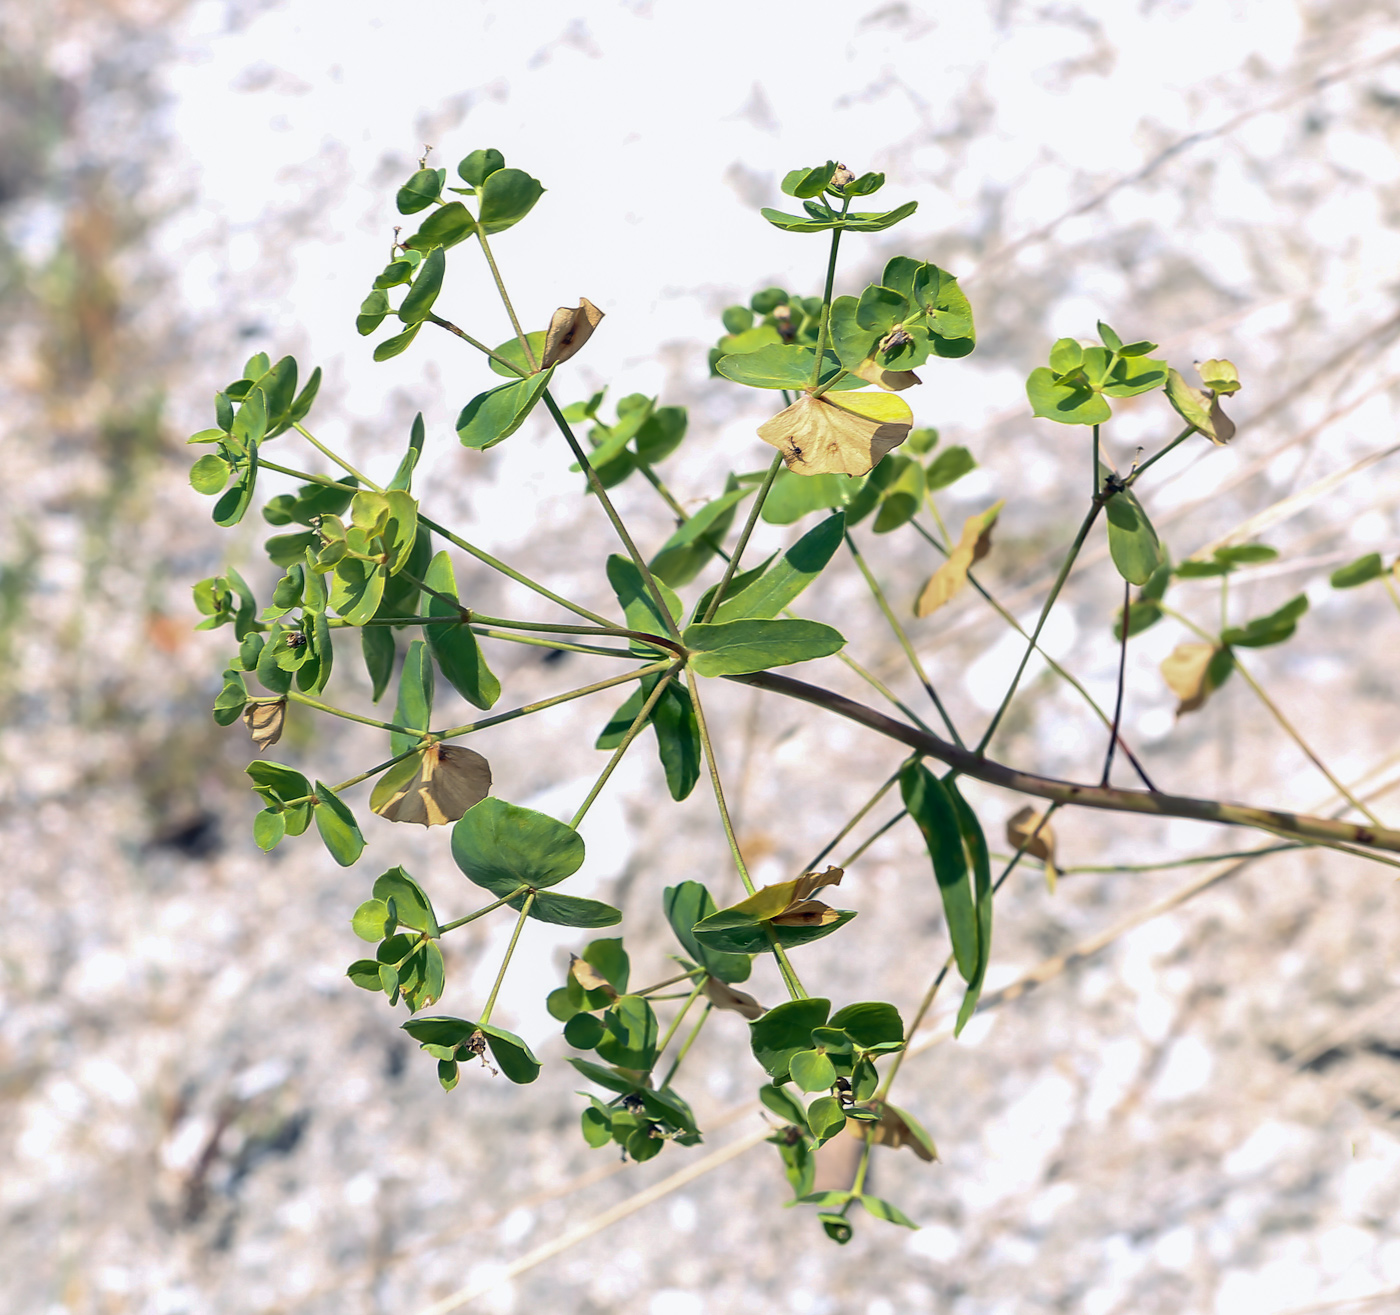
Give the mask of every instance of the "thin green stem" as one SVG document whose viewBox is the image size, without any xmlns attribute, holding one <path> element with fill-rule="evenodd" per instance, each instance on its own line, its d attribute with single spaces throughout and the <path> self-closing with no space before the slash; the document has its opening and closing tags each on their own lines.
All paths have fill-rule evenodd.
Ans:
<svg viewBox="0 0 1400 1315">
<path fill-rule="evenodd" d="M 547 388 L 543 393 L 543 400 L 574 454 L 590 485 L 637 569 L 641 574 L 658 612 L 673 638 L 679 639 L 679 631 L 648 564 L 641 554 L 608 495 L 596 471 L 588 459 L 572 430 Z"/>
<path fill-rule="evenodd" d="M 527 374 L 516 365 L 480 342 L 451 322 L 430 313 L 428 320 L 458 337 L 507 369 L 514 375 L 527 378 Z"/>
<path fill-rule="evenodd" d="M 1188 426 L 1182 432 L 1125 478 L 1124 483 L 1125 487 L 1131 487 L 1158 461 L 1167 455 L 1198 430 L 1193 426 Z"/>
<path fill-rule="evenodd" d="M 680 982 L 693 979 L 698 974 L 705 975 L 705 969 L 697 967 L 669 978 L 645 988 L 630 992 L 630 994 L 645 996 Z"/>
<path fill-rule="evenodd" d="M 284 697 L 294 702 L 311 707 L 334 716 L 392 732 L 417 737 L 426 736 L 427 732 L 418 729 L 406 727 L 353 713 L 330 705 L 294 690 L 289 689 Z"/>
<path fill-rule="evenodd" d="M 963 748 L 963 742 L 943 704 L 905 630 L 891 607 L 883 590 L 867 565 L 850 532 L 846 530 L 844 537 L 847 546 L 905 655 L 931 700 L 945 725 L 954 743 Z"/>
<path fill-rule="evenodd" d="M 1065 868 L 1057 868 L 1058 875 L 1089 874 L 1135 873 L 1152 872 L 1211 863 L 1247 857 L 1254 857 L 1306 848 L 1311 846 L 1293 842 L 1261 849 L 1257 848 L 1249 851 L 1230 851 L 1196 856 L 1157 863 L 1135 864 L 1081 865 Z"/>
<path fill-rule="evenodd" d="M 831 230 L 831 239 L 823 298 L 823 303 L 816 354 L 808 391 L 818 389 L 825 351 L 829 339 L 831 307 L 839 245 L 843 229 L 839 225 Z M 850 202 L 850 196 L 844 197 L 840 218 L 845 218 Z"/>
<path fill-rule="evenodd" d="M 1383 582 L 1385 587 L 1397 609 L 1400 610 L 1400 593 L 1397 592 L 1394 582 L 1389 573 L 1383 577 Z"/>
<path fill-rule="evenodd" d="M 440 926 L 439 933 L 444 934 L 476 920 L 481 917 L 503 906 L 517 895 L 511 894 L 496 901 L 461 918 Z"/>
<path fill-rule="evenodd" d="M 848 870 L 875 842 L 896 825 L 907 815 L 907 810 L 902 809 L 883 824 L 845 858 L 841 866 L 843 870 Z"/>
<path fill-rule="evenodd" d="M 1074 541 L 1062 564 L 1041 611 L 1015 674 L 995 714 L 975 749 L 979 756 L 984 752 L 1015 694 L 1031 655 L 1037 648 L 1040 635 L 1051 611 L 1072 569 L 1074 563 L 1103 505 L 1102 501 L 1096 497 L 1078 532 Z"/>
<path fill-rule="evenodd" d="M 1092 452 L 1093 467 L 1091 485 L 1091 495 L 1096 501 L 1102 494 L 1101 472 L 1101 459 L 1100 426 L 1095 424 L 1092 431 L 1093 435 Z"/>
<path fill-rule="evenodd" d="M 428 733 L 412 730 L 405 733 L 424 736 L 432 743 L 464 735 L 541 711 L 549 707 L 607 689 L 664 669 L 671 664 L 671 659 L 665 659 L 615 677 L 472 723 L 442 731 Z M 338 793 L 375 776 L 419 751 L 422 746 L 416 746 L 332 787 L 333 791 Z"/>
<path fill-rule="evenodd" d="M 471 625 L 470 629 L 477 635 L 503 641 L 567 652 L 575 652 L 624 659 L 637 657 L 631 651 L 594 645 L 579 644 L 496 629 L 490 627 Z"/>
<path fill-rule="evenodd" d="M 678 520 L 678 528 L 688 520 L 689 516 L 651 465 L 634 454 L 633 459 L 637 469 L 662 498 Z"/>
<path fill-rule="evenodd" d="M 298 422 L 294 422 L 292 427 L 325 456 L 348 473 L 360 481 L 361 485 L 374 492 L 383 493 L 383 488 L 362 473 L 318 440 Z"/>
<path fill-rule="evenodd" d="M 1112 728 L 1112 721 L 1081 682 L 1041 648 L 1041 655 L 1052 672 L 1065 681 L 1082 697 L 1107 730 Z M 1020 623 L 982 584 L 970 570 L 967 580 L 983 599 L 1021 636 L 1028 639 L 1029 635 Z M 1119 732 L 1118 744 L 1149 791 L 1155 787 L 1137 758 Z M 948 549 L 942 544 L 916 519 L 909 523 L 933 547 L 944 556 L 948 556 Z M 947 532 L 940 519 L 939 524 L 945 536 Z M 930 508 L 937 518 L 936 508 L 930 503 Z"/>
<path fill-rule="evenodd" d="M 691 679 L 690 690 L 705 758 L 718 811 L 736 868 L 747 893 L 751 895 L 756 892 L 734 830 L 728 809 L 698 686 L 699 679 Z M 767 928 L 771 947 L 792 999 L 805 998 L 806 993 L 790 963 L 783 947 L 779 944 L 771 928 Z"/>
<path fill-rule="evenodd" d="M 866 1137 L 854 1179 L 850 1190 L 856 1195 L 862 1195 L 869 1168 L 874 1143 L 871 1138 Z M 848 1200 L 843 1208 L 843 1213 L 852 1204 Z"/>
<path fill-rule="evenodd" d="M 711 1002 L 707 1001 L 704 1009 L 689 1033 L 661 1084 L 662 1091 L 668 1086 L 681 1065 L 708 1018 L 714 1010 L 714 1006 Z"/>
<path fill-rule="evenodd" d="M 486 1003 L 478 1021 L 479 1025 L 489 1024 L 497 997 L 537 892 L 531 889 L 522 906 L 502 963 Z"/>
<path fill-rule="evenodd" d="M 677 1013 L 658 1044 L 656 1053 L 658 1058 L 664 1053 L 691 1006 L 704 990 L 707 978 L 702 977 L 696 984 L 686 999 L 685 1003 Z"/>
<path fill-rule="evenodd" d="M 1329 782 L 1341 797 L 1377 827 L 1383 827 L 1384 823 L 1350 790 L 1331 772 L 1279 707 L 1268 695 L 1239 659 L 1238 654 L 1234 654 L 1233 665 L 1280 728 Z M 1220 636 L 1214 636 L 1179 612 L 1159 603 L 1161 613 L 1185 626 L 1207 642 L 1218 647 L 1221 643 Z"/>
<path fill-rule="evenodd" d="M 931 727 L 876 676 L 843 650 L 834 655 L 845 665 L 854 672 L 915 724 L 921 728 L 932 733 Z M 784 615 L 792 615 L 789 611 Z"/>
<path fill-rule="evenodd" d="M 764 480 L 757 493 L 749 515 L 724 572 L 719 585 L 713 594 L 702 619 L 702 623 L 709 623 L 720 605 L 736 572 L 745 549 L 757 522 L 764 502 L 783 463 L 782 452 L 777 452 L 773 457 Z"/>
<path fill-rule="evenodd" d="M 655 687 L 647 697 L 634 720 L 570 822 L 570 827 L 576 830 L 626 752 L 646 724 L 657 704 L 669 685 L 671 680 L 685 663 L 677 661 L 657 680 Z"/>
<path fill-rule="evenodd" d="M 1125 579 L 1120 626 L 1120 655 L 1114 716 L 1110 732 L 1100 784 L 1106 786 L 1110 783 L 1114 754 L 1118 744 L 1125 690 L 1126 660 L 1130 628 L 1128 621 L 1130 609 L 1130 583 Z"/>
<path fill-rule="evenodd" d="M 879 802 L 898 780 L 899 773 L 897 771 L 889 777 L 825 847 L 802 869 L 803 873 L 814 871 L 818 863 L 825 859 Z"/>
<path fill-rule="evenodd" d="M 419 523 L 491 568 L 571 612 L 605 628 L 613 625 L 607 619 L 562 597 L 452 532 L 420 512 L 418 519 Z M 326 476 L 284 466 L 259 457 L 259 467 L 323 486 L 339 489 L 352 494 L 359 491 L 355 486 L 343 484 Z"/>
<path fill-rule="evenodd" d="M 484 564 L 571 612 L 596 624 L 607 627 L 613 625 L 607 619 L 556 594 L 549 589 L 453 533 L 420 513 L 418 522 L 457 547 L 468 553 Z"/>
<path fill-rule="evenodd" d="M 539 366 L 527 336 L 521 326 L 488 243 L 484 227 L 478 224 L 475 230 L 480 246 L 489 266 L 500 297 L 509 317 L 532 374 L 538 372 Z"/>
</svg>

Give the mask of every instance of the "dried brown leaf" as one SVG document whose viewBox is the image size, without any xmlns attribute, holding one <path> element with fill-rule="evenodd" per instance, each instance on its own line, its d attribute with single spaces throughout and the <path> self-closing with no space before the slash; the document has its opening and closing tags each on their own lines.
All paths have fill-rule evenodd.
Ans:
<svg viewBox="0 0 1400 1315">
<path fill-rule="evenodd" d="M 890 450 L 902 443 L 912 427 L 912 412 L 906 403 L 888 392 L 868 393 L 841 393 L 838 400 L 828 394 L 817 398 L 805 393 L 798 400 L 758 428 L 758 436 L 781 451 L 788 468 L 800 476 L 830 473 L 860 476 L 867 474 Z"/>
<path fill-rule="evenodd" d="M 580 297 L 578 308 L 560 307 L 553 315 L 546 335 L 541 365 L 542 370 L 569 359 L 583 347 L 605 314 L 585 298 Z"/>
<path fill-rule="evenodd" d="M 867 358 L 851 372 L 857 376 L 887 391 L 900 391 L 922 383 L 920 377 L 911 370 L 897 371 L 884 368 L 872 356 Z"/>
<path fill-rule="evenodd" d="M 1009 819 L 1006 825 L 1006 837 L 1009 844 L 1018 851 L 1024 846 L 1025 852 L 1043 861 L 1047 886 L 1053 894 L 1058 874 L 1055 856 L 1056 840 L 1053 828 L 1045 819 L 1047 814 L 1027 805 Z"/>
<path fill-rule="evenodd" d="M 385 774 L 371 794 L 371 810 L 390 821 L 415 823 L 427 826 L 443 825 L 460 819 L 466 811 L 488 796 L 491 785 L 490 765 L 483 756 L 468 748 L 434 743 Z"/>
<path fill-rule="evenodd" d="M 1204 642 L 1187 642 L 1178 645 L 1161 664 L 1160 668 L 1167 685 L 1178 698 L 1177 717 L 1200 708 L 1206 701 L 1214 687 L 1209 680 L 1209 670 L 1211 662 L 1218 650 L 1217 646 Z"/>
<path fill-rule="evenodd" d="M 761 1016 L 767 1011 L 754 997 L 729 985 L 712 976 L 707 978 L 702 992 L 715 1007 L 740 1013 L 745 1018 L 751 1021 Z"/>
<path fill-rule="evenodd" d="M 802 927 L 825 926 L 838 920 L 839 916 L 838 912 L 819 900 L 809 899 L 791 904 L 779 914 L 770 920 L 774 926 Z"/>
<path fill-rule="evenodd" d="M 578 956 L 571 955 L 569 972 L 585 991 L 599 990 L 605 992 L 609 998 L 615 1000 L 619 994 L 609 981 L 589 962 Z"/>
<path fill-rule="evenodd" d="M 895 1107 L 887 1104 L 871 1102 L 871 1108 L 879 1110 L 881 1117 L 878 1123 L 850 1120 L 847 1126 L 860 1138 L 868 1137 L 874 1144 L 883 1145 L 896 1149 L 907 1147 L 922 1161 L 931 1162 L 938 1159 L 936 1147 L 923 1129 L 915 1130 L 904 1113 Z"/>
<path fill-rule="evenodd" d="M 983 512 L 968 518 L 964 524 L 958 544 L 925 584 L 918 597 L 914 608 L 916 617 L 926 617 L 947 604 L 966 586 L 968 573 L 972 566 L 987 556 L 991 549 L 991 532 L 1004 503 L 1004 499 Z"/>
<path fill-rule="evenodd" d="M 259 752 L 277 743 L 283 732 L 287 703 L 286 697 L 268 702 L 251 702 L 245 706 L 242 718 L 250 733 L 252 739 Z"/>
</svg>

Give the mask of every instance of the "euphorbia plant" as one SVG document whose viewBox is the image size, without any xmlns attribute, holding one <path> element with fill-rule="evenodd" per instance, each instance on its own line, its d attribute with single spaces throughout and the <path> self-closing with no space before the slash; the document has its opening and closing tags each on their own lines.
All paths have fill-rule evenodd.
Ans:
<svg viewBox="0 0 1400 1315">
<path fill-rule="evenodd" d="M 264 607 L 234 569 L 194 587 L 204 629 L 231 626 L 237 642 L 213 714 L 223 726 L 243 719 L 260 752 L 277 744 L 287 716 L 317 712 L 369 724 L 388 735 L 384 758 L 329 784 L 260 757 L 247 768 L 262 805 L 252 832 L 264 850 L 315 827 L 338 864 L 355 865 L 365 847 L 351 792 L 368 784 L 368 809 L 391 822 L 450 827 L 451 857 L 486 902 L 448 921 L 402 866 L 380 874 L 351 918 L 353 932 L 376 948 L 347 969 L 350 981 L 409 1011 L 403 1027 L 435 1061 L 449 1091 L 474 1061 L 516 1083 L 533 1082 L 541 1065 L 524 1041 L 491 1021 L 526 918 L 587 930 L 617 926 L 621 911 L 563 889 L 585 858 L 578 827 L 634 741 L 650 727 L 671 797 L 683 800 L 705 779 L 746 897 L 723 908 L 698 881 L 654 890 L 675 937 L 676 974 L 638 987 L 622 937 L 592 939 L 547 1001 L 580 1074 L 598 1089 L 581 1113 L 584 1139 L 642 1161 L 703 1136 L 676 1083 L 690 1045 L 716 1007 L 747 1018 L 763 1104 L 781 1123 L 772 1137 L 799 1202 L 817 1205 L 827 1234 L 845 1242 L 853 1203 L 893 1223 L 911 1224 L 896 1206 L 863 1191 L 873 1145 L 936 1153 L 916 1117 L 888 1100 L 903 1051 L 951 968 L 964 982 L 957 1029 L 974 1014 L 991 957 L 994 894 L 1027 853 L 1055 872 L 1050 814 L 1064 804 L 1250 826 L 1303 843 L 1400 851 L 1400 835 L 1381 827 L 1159 793 L 1120 735 L 1123 688 L 1111 713 L 1074 684 L 1106 726 L 1104 767 L 1094 783 L 1065 783 L 986 757 L 1053 605 L 1102 512 L 1112 559 L 1125 584 L 1119 641 L 1168 616 L 1198 632 L 1164 667 L 1187 712 L 1239 666 L 1238 650 L 1287 640 L 1307 600 L 1232 626 L 1224 590 L 1235 567 L 1272 555 L 1264 545 L 1240 545 L 1172 566 L 1138 497 L 1159 458 L 1196 433 L 1220 444 L 1234 432 L 1219 403 L 1240 386 L 1229 361 L 1206 361 L 1198 390 L 1141 341 L 1127 344 L 1104 323 L 1096 341 L 1059 340 L 1026 385 L 1034 414 L 1086 430 L 1084 514 L 999 707 L 975 740 L 955 726 L 852 532 L 917 532 L 934 552 L 912 611 L 926 618 L 971 584 L 1015 626 L 971 570 L 989 552 L 1001 502 L 972 514 L 953 538 L 935 496 L 975 467 L 973 455 L 916 426 L 906 393 L 975 348 L 973 312 L 953 275 L 932 263 L 897 255 L 859 295 L 835 296 L 842 235 L 884 231 L 915 212 L 913 201 L 884 212 L 852 209 L 885 182 L 834 162 L 789 173 L 782 186 L 805 213 L 762 212 L 780 230 L 826 236 L 825 280 L 819 297 L 769 287 L 729 310 L 710 364 L 718 387 L 743 386 L 774 393 L 773 413 L 756 434 L 777 451 L 765 470 L 733 473 L 699 510 L 688 514 L 657 470 L 687 439 L 686 411 L 640 395 L 558 404 L 553 390 L 603 319 L 589 299 L 555 311 L 544 329 L 525 331 L 491 244 L 528 217 L 544 188 L 493 150 L 477 150 L 458 165 L 459 187 L 426 162 L 397 192 L 401 215 L 427 214 L 410 236 L 398 230 L 356 320 L 362 336 L 396 322 L 372 353 L 380 361 L 408 350 L 425 326 L 454 335 L 504 381 L 466 401 L 455 424 L 460 443 L 481 452 L 507 440 L 541 407 L 560 434 L 557 457 L 578 468 L 622 549 L 596 565 L 617 600 L 604 616 L 485 552 L 424 512 L 412 480 L 427 437 L 421 417 L 375 479 L 321 443 L 307 426 L 321 372 L 298 391 L 297 363 L 258 354 L 215 400 L 215 425 L 189 441 L 211 446 L 190 475 L 226 527 L 250 511 L 260 469 L 302 481 L 263 506 L 269 560 L 282 571 Z M 801 872 L 755 889 L 730 816 L 705 714 L 708 681 L 733 680 L 857 721 L 893 742 L 887 780 Z M 859 820 L 893 789 L 926 845 L 947 922 L 950 954 L 907 1025 L 893 1002 L 837 1002 L 810 992 L 799 973 L 802 946 L 835 933 L 859 937 L 854 912 L 834 906 L 843 868 L 819 865 Z M 493 796 L 490 764 L 465 743 L 474 732 L 591 695 L 605 695 L 596 747 L 609 755 L 586 799 L 567 821 Z M 945 739 L 861 666 L 832 625 L 793 614 L 803 592 L 842 555 L 869 585 L 947 735 Z M 524 643 L 614 659 L 613 676 L 496 714 L 504 690 L 488 659 L 495 643 Z M 487 999 L 458 1016 L 430 1013 L 448 989 L 440 941 L 482 917 L 514 918 L 514 930 Z M 1099 434 L 1117 399 L 1160 390 L 1186 425 L 1124 473 L 1101 460 Z M 492 346 L 440 313 L 449 259 L 477 257 L 486 260 L 514 333 Z M 527 587 L 549 606 L 541 621 L 483 615 L 460 598 L 455 550 Z M 966 776 L 1049 802 L 1017 813 L 1006 833 L 1015 853 L 995 875 L 984 829 L 958 786 Z M 326 701 L 336 648 L 355 629 L 375 705 L 398 683 L 389 720 Z M 607 491 L 633 477 L 646 481 L 676 517 L 666 541 L 639 545 Z M 813 1193 L 813 1151 L 848 1126 L 866 1141 L 851 1191 Z M 894 711 L 889 714 L 778 670 L 838 654 Z M 1190 575 L 1222 579 L 1222 622 L 1209 631 L 1166 606 L 1169 580 Z M 757 955 L 773 956 L 790 999 L 767 1009 L 742 989 Z M 441 679 L 484 715 L 462 726 L 434 725 L 434 688 Z M 756 565 L 745 557 L 757 521 L 795 526 L 787 549 Z M 314 471 L 269 445 L 294 433 L 337 469 Z M 1142 788 L 1116 788 L 1109 778 L 1120 747 Z M 1359 562 L 1341 586 L 1380 574 Z"/>
</svg>

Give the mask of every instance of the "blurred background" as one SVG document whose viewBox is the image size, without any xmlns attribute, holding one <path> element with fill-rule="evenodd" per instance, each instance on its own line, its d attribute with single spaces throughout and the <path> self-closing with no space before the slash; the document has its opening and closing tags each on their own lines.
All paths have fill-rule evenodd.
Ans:
<svg viewBox="0 0 1400 1315">
<path fill-rule="evenodd" d="M 814 1315 L 1209 1312 L 1219 1315 L 1394 1309 L 1400 1302 L 1400 911 L 1388 870 L 1323 850 L 1164 870 L 1067 872 L 1053 895 L 1030 864 L 1003 889 L 989 990 L 1012 998 L 905 1065 L 895 1095 L 938 1140 L 941 1162 L 878 1153 L 874 1186 L 924 1226 L 915 1233 L 862 1217 L 845 1249 L 793 1210 L 772 1148 L 752 1148 L 514 1278 L 508 1265 L 760 1126 L 742 1020 L 723 1013 L 704 1032 L 679 1080 L 710 1138 L 637 1167 L 581 1143 L 576 1078 L 542 1004 L 585 938 L 532 924 L 505 987 L 499 1019 L 538 1047 L 546 1071 L 524 1090 L 473 1072 L 448 1095 L 387 1008 L 341 975 L 362 949 L 348 922 L 378 871 L 402 861 L 450 918 L 473 904 L 446 839 L 361 814 L 370 851 L 340 870 L 310 836 L 265 856 L 252 845 L 247 736 L 209 718 L 231 632 L 195 633 L 190 584 L 232 563 L 268 592 L 260 517 L 221 532 L 188 484 L 187 435 L 212 423 L 212 397 L 256 350 L 326 370 L 312 430 L 374 473 L 391 471 L 420 408 L 429 437 L 416 488 L 432 516 L 595 608 L 611 532 L 539 422 L 485 456 L 459 447 L 451 420 L 493 378 L 444 334 L 378 366 L 352 321 L 393 233 L 394 193 L 425 149 L 449 170 L 471 149 L 496 146 L 550 190 L 495 250 L 529 327 L 584 294 L 609 316 L 556 390 L 566 403 L 605 383 L 690 408 L 691 435 L 664 473 L 688 508 L 771 455 L 754 435 L 764 399 L 706 374 L 721 309 L 770 284 L 818 294 L 826 245 L 764 224 L 784 171 L 830 158 L 889 174 L 879 200 L 920 202 L 898 230 L 846 242 L 838 291 L 859 291 L 895 252 L 933 260 L 960 276 L 979 320 L 977 354 L 926 368 L 915 417 L 973 452 L 980 468 L 941 497 L 950 523 L 1007 499 L 982 580 L 1021 619 L 1032 618 L 1082 512 L 1087 432 L 1030 418 L 1022 385 L 1056 336 L 1090 336 L 1097 319 L 1160 344 L 1176 366 L 1223 355 L 1240 367 L 1233 446 L 1193 441 L 1160 466 L 1143 499 L 1177 560 L 1268 512 L 1253 534 L 1282 555 L 1235 578 L 1236 621 L 1306 591 L 1313 606 L 1292 643 L 1246 659 L 1321 758 L 1395 826 L 1397 610 L 1380 585 L 1338 593 L 1328 573 L 1365 552 L 1397 555 L 1396 389 L 1400 379 L 1400 11 L 1388 0 L 1073 0 L 1051 5 L 423 2 L 406 10 L 364 0 L 8 0 L 0 10 L 0 804 L 5 935 L 0 950 L 0 1306 L 21 1313 L 416 1312 L 457 1291 L 488 1288 L 472 1308 L 685 1315 L 740 1309 Z M 846 723 L 729 686 L 708 700 L 746 851 L 763 882 L 794 875 L 899 761 L 895 749 Z M 1315 811 L 1337 806 L 1327 782 L 1237 679 L 1181 722 L 1156 666 L 1186 633 L 1165 621 L 1131 645 L 1124 731 L 1161 788 Z M 590 860 L 571 889 L 622 905 L 635 975 L 667 975 L 660 888 L 695 877 L 726 899 L 738 889 L 707 796 L 671 805 L 647 735 L 584 823 Z M 909 1017 L 948 945 L 925 851 L 906 822 L 867 849 L 840 890 L 859 921 L 801 955 L 803 978 L 839 999 L 890 998 Z M 567 817 L 604 762 L 591 744 L 616 702 L 606 695 L 474 737 L 504 798 Z M 959 725 L 979 734 L 1021 651 L 1003 620 L 970 591 L 910 632 Z M 1097 779 L 1105 734 L 1076 691 L 1036 664 L 994 752 L 1043 773 Z M 1060 813 L 1061 866 L 1145 865 L 1251 847 L 1256 838 L 1191 823 Z M 1113 700 L 1119 583 L 1099 544 L 1055 613 L 1045 644 L 1102 704 Z M 911 703 L 924 697 L 849 563 L 803 600 Z M 276 758 L 331 780 L 382 758 L 381 736 L 294 716 Z M 447 1011 L 473 1016 L 509 930 L 484 922 L 449 940 Z M 589 658 L 549 665 L 514 647 L 489 651 L 510 707 L 587 681 Z M 920 538 L 857 536 L 902 615 L 935 561 Z M 1119 407 L 1104 442 L 1120 470 L 1179 427 L 1159 393 Z M 480 272 L 458 259 L 441 307 L 488 343 L 510 332 Z M 460 557 L 457 581 L 483 611 L 536 617 L 534 602 Z M 617 497 L 645 547 L 670 534 L 666 509 L 635 479 Z M 993 844 L 1023 799 L 968 785 Z M 1175 587 L 1181 610 L 1213 625 L 1219 590 L 1205 580 Z M 368 708 L 367 682 L 346 656 L 337 700 Z M 830 660 L 804 674 L 865 697 Z M 750 989 L 772 1005 L 781 985 L 762 967 Z M 796 531 L 760 526 L 763 556 Z"/>
</svg>

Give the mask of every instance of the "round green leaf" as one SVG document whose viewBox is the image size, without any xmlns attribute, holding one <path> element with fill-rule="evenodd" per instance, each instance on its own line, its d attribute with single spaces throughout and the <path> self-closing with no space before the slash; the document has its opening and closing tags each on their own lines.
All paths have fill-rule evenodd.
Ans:
<svg viewBox="0 0 1400 1315">
<path fill-rule="evenodd" d="M 581 866 L 585 853 L 583 840 L 574 829 L 542 813 L 490 797 L 468 810 L 453 828 L 452 851 L 455 862 L 472 881 L 502 897 L 514 894 L 523 885 L 536 888 L 552 886 L 573 874 Z"/>
<path fill-rule="evenodd" d="M 591 1013 L 576 1013 L 565 1024 L 563 1032 L 565 1040 L 573 1048 L 581 1050 L 593 1050 L 606 1034 L 606 1029 L 601 1020 Z"/>
<path fill-rule="evenodd" d="M 233 469 L 228 462 L 216 454 L 210 453 L 199 458 L 192 466 L 189 479 L 191 486 L 199 493 L 210 496 L 220 493 L 226 486 Z"/>
<path fill-rule="evenodd" d="M 805 1092 L 828 1091 L 836 1080 L 836 1069 L 824 1053 L 811 1049 L 799 1051 L 790 1058 L 789 1067 L 792 1081 Z"/>
<path fill-rule="evenodd" d="M 365 842 L 350 810 L 329 787 L 318 781 L 315 790 L 318 802 L 314 812 L 317 828 L 327 849 L 338 864 L 349 867 L 356 862 L 363 850 Z"/>
<path fill-rule="evenodd" d="M 393 934 L 397 925 L 396 919 L 391 915 L 387 904 L 378 899 L 372 899 L 360 904 L 352 918 L 352 929 L 358 937 L 368 942 L 376 943 Z"/>
</svg>

